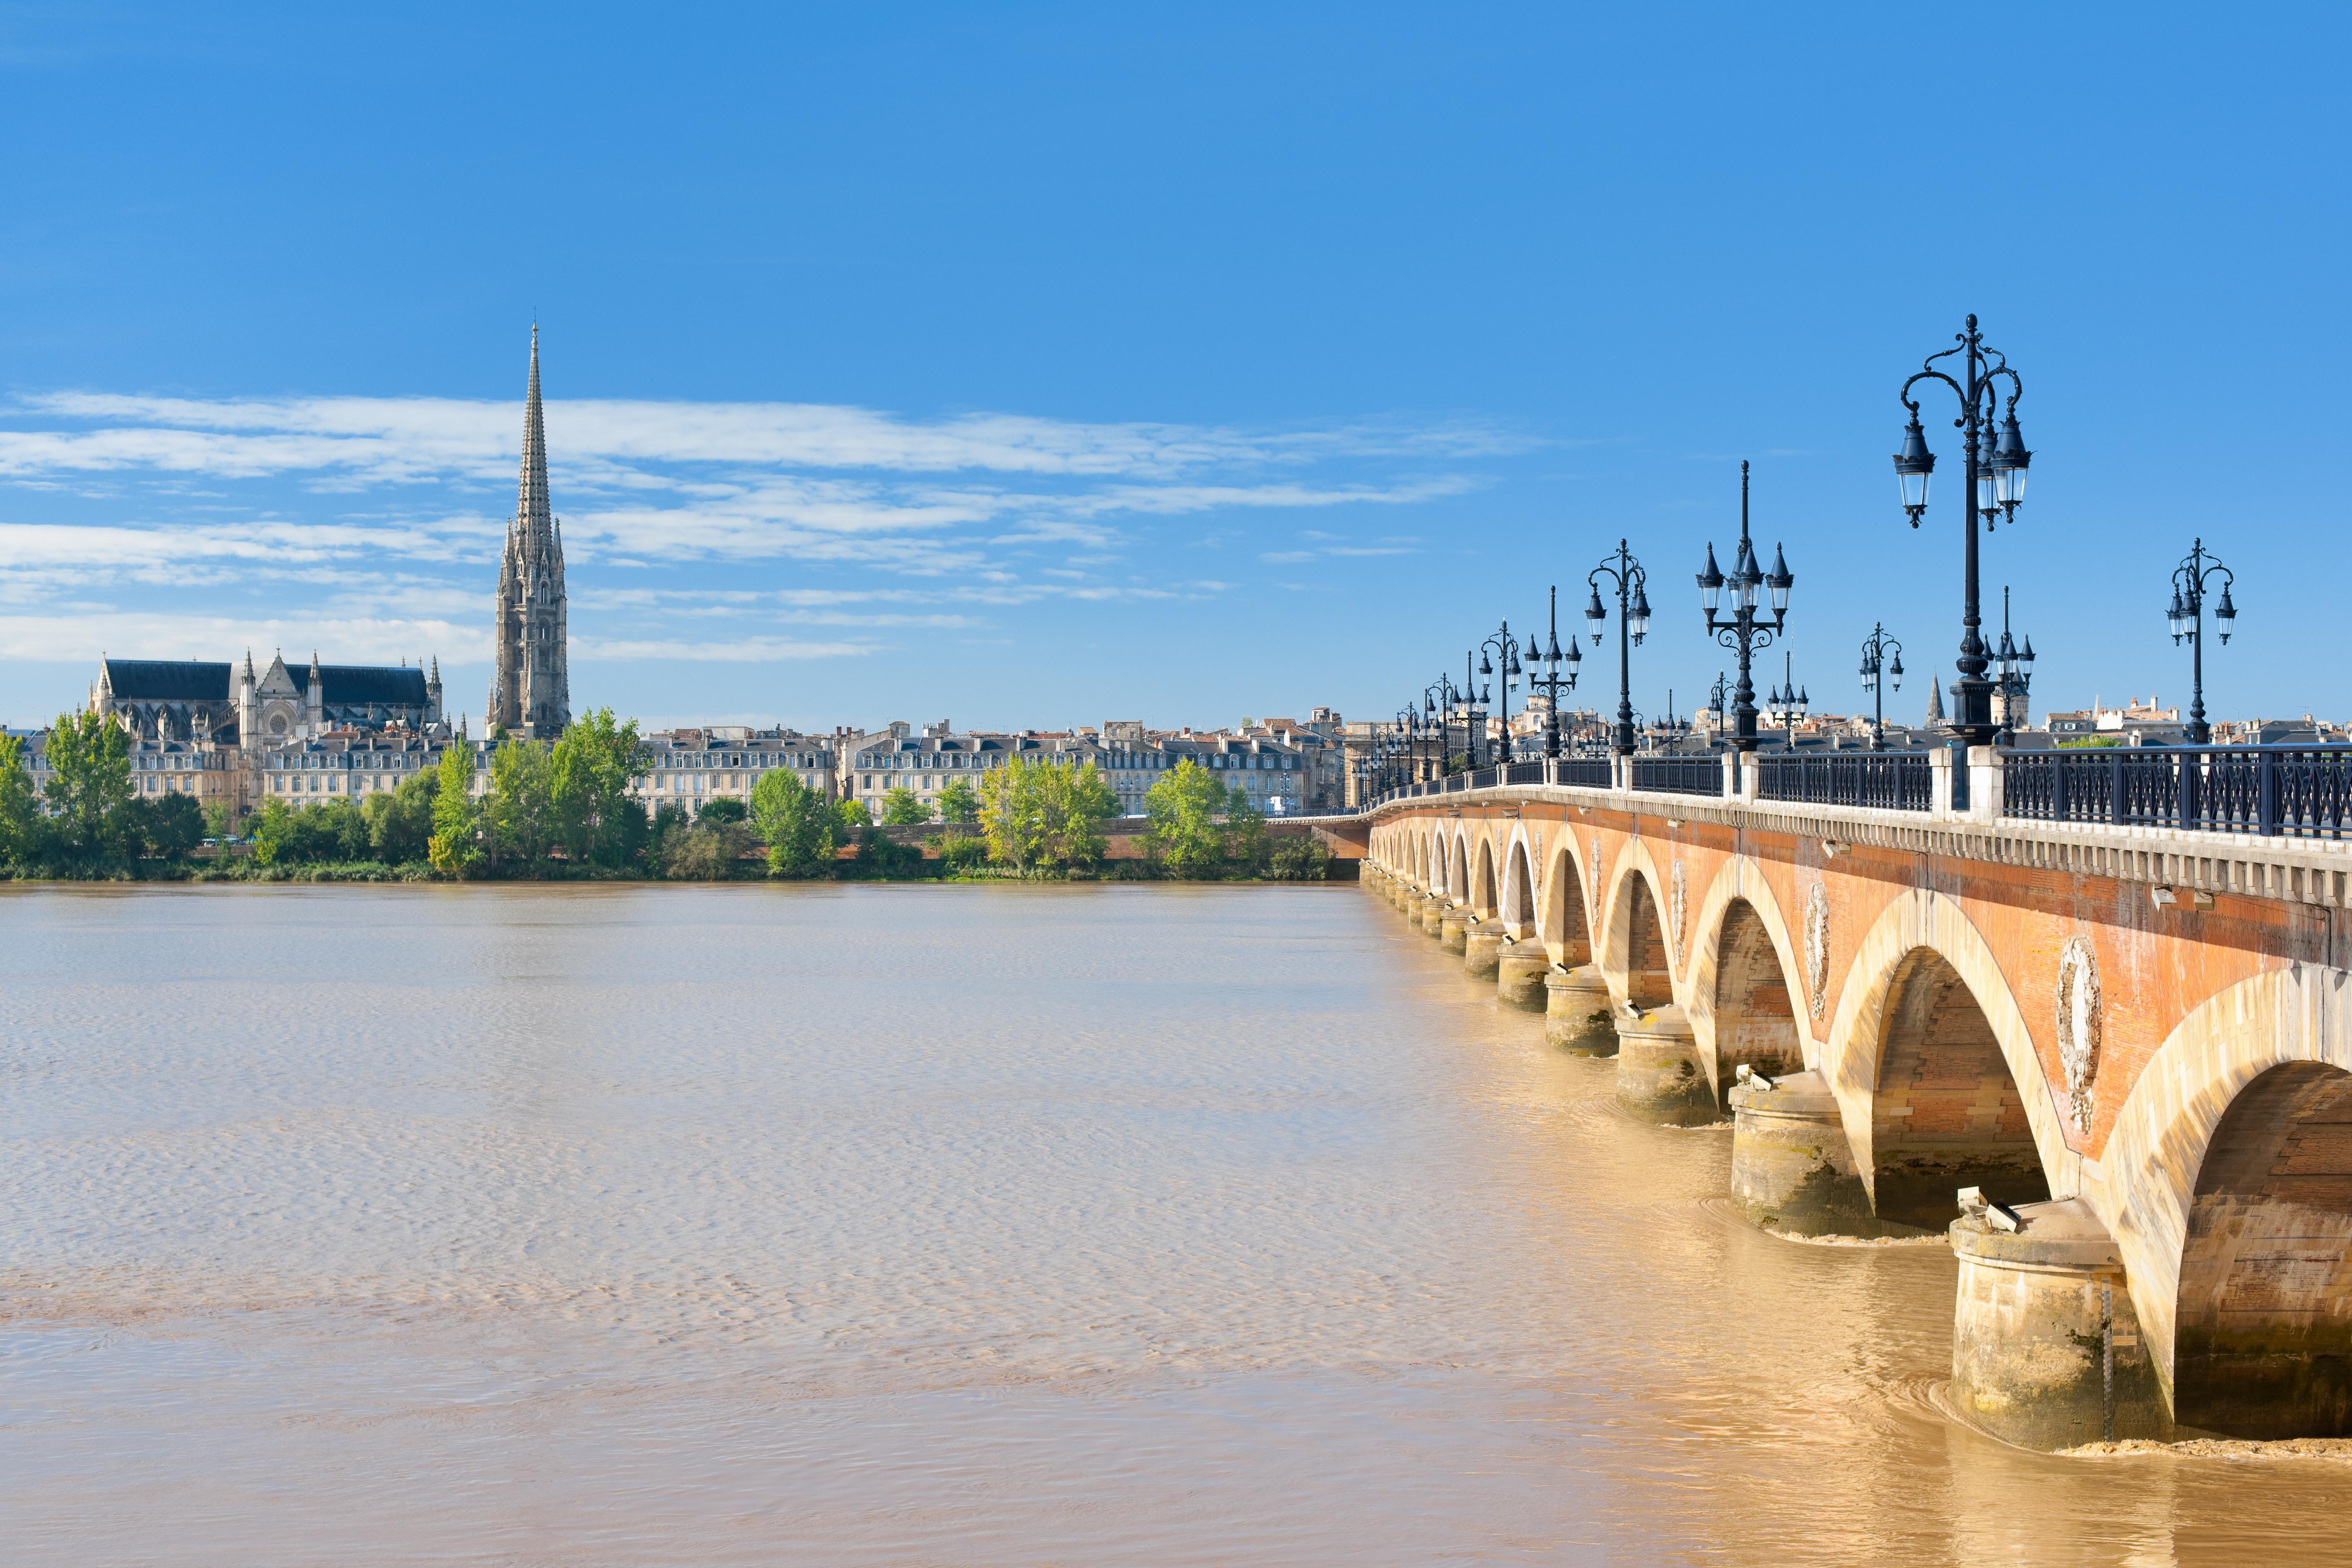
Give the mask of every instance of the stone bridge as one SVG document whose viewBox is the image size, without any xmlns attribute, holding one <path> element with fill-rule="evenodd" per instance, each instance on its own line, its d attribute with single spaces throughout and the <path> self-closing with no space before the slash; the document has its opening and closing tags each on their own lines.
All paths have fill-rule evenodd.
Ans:
<svg viewBox="0 0 2352 1568">
<path fill-rule="evenodd" d="M 1391 795 L 1332 833 L 1360 838 L 1365 879 L 1513 1005 L 1545 1013 L 1546 1036 L 1565 1049 L 1615 1057 L 1620 1099 L 1656 1121 L 1734 1121 L 1733 1195 L 1754 1221 L 1782 1233 L 1918 1236 L 1947 1229 L 1960 1263 L 1952 1395 L 1987 1430 L 2036 1447 L 2195 1431 L 2252 1437 L 2352 1434 L 2352 1048 L 2345 970 L 2336 964 L 2352 845 L 2328 837 L 2210 831 L 2004 816 L 2000 762 L 1989 752 L 1974 759 L 1976 811 L 1954 808 L 1948 757 L 1907 809 L 1771 801 L 1682 781 L 1689 794 L 1633 788 L 1634 760 L 1528 764 Z"/>
</svg>

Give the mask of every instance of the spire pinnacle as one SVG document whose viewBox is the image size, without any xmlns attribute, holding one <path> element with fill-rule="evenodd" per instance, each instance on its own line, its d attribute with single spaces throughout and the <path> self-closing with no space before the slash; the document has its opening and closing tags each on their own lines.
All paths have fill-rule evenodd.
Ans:
<svg viewBox="0 0 2352 1568">
<path fill-rule="evenodd" d="M 551 529 L 541 384 L 538 325 L 533 321 L 523 447 L 521 458 L 517 512 L 511 534 L 520 534 L 528 550 L 539 546 Z"/>
</svg>

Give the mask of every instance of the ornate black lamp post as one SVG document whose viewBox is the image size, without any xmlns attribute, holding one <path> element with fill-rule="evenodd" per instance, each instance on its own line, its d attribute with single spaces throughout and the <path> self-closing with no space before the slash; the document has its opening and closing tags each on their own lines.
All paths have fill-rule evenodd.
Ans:
<svg viewBox="0 0 2352 1568">
<path fill-rule="evenodd" d="M 1725 673 L 1720 670 L 1711 688 L 1706 709 L 1713 716 L 1711 727 L 1719 737 L 1726 728 L 1727 710 L 1733 704 L 1734 691 Z"/>
<path fill-rule="evenodd" d="M 2034 654 L 2028 636 L 2021 651 L 2010 629 L 2010 588 L 2003 585 L 2003 634 L 1996 651 L 1997 668 L 1993 686 L 2000 702 L 2000 744 L 2013 744 L 2015 727 L 2019 714 L 2025 713 Z"/>
<path fill-rule="evenodd" d="M 2187 737 L 2191 745 L 2209 745 L 2211 732 L 2206 720 L 2201 690 L 2202 615 L 2206 586 L 2216 574 L 2223 580 L 2221 596 L 2214 613 L 2221 642 L 2226 647 L 2236 614 L 2230 594 L 2235 579 L 2231 570 L 2210 552 L 2203 552 L 2200 537 L 2173 574 L 2175 590 L 2168 617 L 2176 647 L 2186 637 L 2192 648 L 2192 702 Z"/>
<path fill-rule="evenodd" d="M 1518 645 L 1509 633 L 1507 620 L 1480 645 L 1478 673 L 1482 679 L 1484 698 L 1491 701 L 1492 690 L 1491 679 L 1500 672 L 1503 693 L 1499 714 L 1502 723 L 1502 737 L 1498 765 L 1513 761 L 1513 745 L 1508 724 L 1510 697 L 1522 672 Z M 1533 657 L 1531 640 L 1528 651 Z"/>
<path fill-rule="evenodd" d="M 1901 643 L 1885 634 L 1883 623 L 1878 623 L 1862 646 L 1861 673 L 1864 690 L 1874 696 L 1873 750 L 1884 750 L 1883 701 L 1882 675 L 1894 689 L 1899 691 L 1904 670 L 1900 658 Z"/>
<path fill-rule="evenodd" d="M 1621 539 L 1619 549 L 1588 575 L 1592 593 L 1586 613 L 1594 646 L 1599 646 L 1607 615 L 1597 584 L 1604 576 L 1612 579 L 1618 598 L 1621 652 L 1621 688 L 1613 749 L 1619 756 L 1631 756 L 1635 750 L 1634 716 L 1630 699 L 1630 647 L 1640 644 L 1645 637 L 1650 612 L 1646 600 L 1644 569 L 1629 553 L 1626 540 Z"/>
<path fill-rule="evenodd" d="M 1790 673 L 1790 655 L 1784 649 L 1784 681 L 1780 687 L 1768 693 L 1767 701 L 1774 725 L 1786 725 L 1789 731 L 1788 742 L 1792 752 L 1797 746 L 1796 724 L 1805 716 L 1809 707 L 1809 699 L 1805 691 L 1796 687 Z"/>
<path fill-rule="evenodd" d="M 1540 662 L 1544 673 L 1528 677 L 1531 696 L 1538 688 L 1546 691 L 1549 703 L 1545 739 L 1545 753 L 1548 760 L 1559 757 L 1559 710 L 1561 690 L 1575 689 L 1581 656 L 1577 640 L 1572 633 L 1564 658 L 1557 635 L 1557 585 L 1551 586 L 1548 613 L 1549 631 L 1547 643 L 1538 656 L 1531 636 L 1527 647 L 1529 659 Z M 1564 663 L 1567 673 L 1560 673 Z"/>
<path fill-rule="evenodd" d="M 1777 543 L 1775 566 L 1769 575 L 1760 570 L 1752 548 L 1748 529 L 1748 464 L 1743 459 L 1741 530 L 1734 570 L 1728 576 L 1719 571 L 1709 542 L 1705 568 L 1697 576 L 1707 628 L 1720 645 L 1738 654 L 1739 674 L 1731 711 L 1734 750 L 1745 752 L 1757 749 L 1757 712 L 1750 672 L 1751 657 L 1784 631 L 1788 593 L 1794 581 Z M 1770 591 L 1772 623 L 1768 628 L 1759 622 L 1759 589 L 1767 587 Z M 1718 623 L 1717 612 L 1721 591 L 1727 585 L 1733 593 L 1728 616 Z"/>
<path fill-rule="evenodd" d="M 1998 351 L 1984 346 L 1976 316 L 1970 314 L 1953 348 L 1931 356 L 1904 384 L 1899 396 L 1910 414 L 1902 451 L 1895 458 L 1904 509 L 1915 529 L 1925 512 L 1935 457 L 1927 448 L 1919 419 L 1920 405 L 1908 395 L 1919 380 L 1938 380 L 1952 389 L 1960 402 L 1965 465 L 1963 626 L 1950 730 L 1970 746 L 1990 743 L 1998 728 L 1990 712 L 1992 683 L 1983 678 L 1990 660 L 1979 630 L 1978 516 L 1984 515 L 1989 531 L 1997 510 L 2012 521 L 2023 493 L 2031 454 L 2023 446 L 2015 414 L 2022 383 Z M 1998 379 L 2006 375 L 2011 384 L 2007 412 L 1995 439 L 1994 417 L 1999 409 Z M 1937 359 L 1963 355 L 1963 380 L 1935 368 Z"/>
</svg>

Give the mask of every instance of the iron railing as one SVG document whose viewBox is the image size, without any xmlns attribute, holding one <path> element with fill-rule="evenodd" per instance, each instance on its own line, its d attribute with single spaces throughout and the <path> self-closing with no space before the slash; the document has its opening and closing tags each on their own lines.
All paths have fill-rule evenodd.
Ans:
<svg viewBox="0 0 2352 1568">
<path fill-rule="evenodd" d="M 1538 762 L 1512 763 L 1505 771 L 1505 783 L 1513 785 L 1542 784 L 1546 782 L 1544 763 Z"/>
<path fill-rule="evenodd" d="M 1497 781 L 1496 768 L 1475 770 L 1468 776 L 1467 788 L 1474 790 L 1480 790 L 1496 787 Z"/>
<path fill-rule="evenodd" d="M 1932 810 L 1932 773 L 1928 754 L 1923 752 L 1834 752 L 1823 753 L 1753 753 L 1752 762 L 1758 772 L 1758 798 L 1771 801 L 1907 811 Z"/>
<path fill-rule="evenodd" d="M 1701 755 L 1633 756 L 1632 760 L 1632 788 L 1642 791 L 1720 797 L 1724 795 L 1724 768 L 1720 757 L 1711 753 Z"/>
<path fill-rule="evenodd" d="M 2025 819 L 2342 839 L 2352 830 L 2352 745 L 2066 749 L 2003 752 L 2003 815 Z"/>
<path fill-rule="evenodd" d="M 1559 758 L 1549 763 L 1554 784 L 1564 786 L 1607 789 L 1613 784 L 1612 760 L 1608 756 Z"/>
</svg>

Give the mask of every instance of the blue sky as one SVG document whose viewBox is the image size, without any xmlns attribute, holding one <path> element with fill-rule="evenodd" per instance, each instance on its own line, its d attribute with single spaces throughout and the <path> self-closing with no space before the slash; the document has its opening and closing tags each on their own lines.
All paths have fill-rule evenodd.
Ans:
<svg viewBox="0 0 2352 1568">
<path fill-rule="evenodd" d="M 2187 689 L 2186 657 L 2163 635 L 2168 572 L 2200 533 L 2240 572 L 2241 634 L 2208 661 L 2215 713 L 2352 713 L 2327 604 L 2346 568 L 2346 13 L 2340 8 L 2051 7 L 1958 14 L 1880 7 L 925 6 L 615 8 L 0 6 L 0 718 L 28 723 L 79 698 L 97 658 L 304 654 L 352 661 L 438 655 L 458 708 L 481 710 L 495 552 L 512 496 L 530 321 L 542 323 L 554 497 L 571 546 L 574 701 L 667 721 L 1217 723 L 1324 705 L 1385 717 L 1505 617 L 1523 627 L 1556 581 L 1573 612 L 1591 567 L 1622 534 L 1653 571 L 1654 637 L 1635 657 L 1636 705 L 1685 709 L 1725 660 L 1701 633 L 1689 573 L 1737 531 L 1738 459 L 1756 463 L 1755 528 L 1797 572 L 1789 647 L 1819 710 L 1858 706 L 1857 643 L 1882 618 L 1908 648 L 1907 712 L 1958 643 L 1960 542 L 1952 484 L 1916 534 L 1895 507 L 1896 386 L 1974 310 L 2024 376 L 2033 482 L 2017 522 L 1984 542 L 1988 603 L 2007 582 L 2040 655 L 2034 709 Z M 1615 700 L 1589 658 L 1586 698 Z"/>
</svg>

